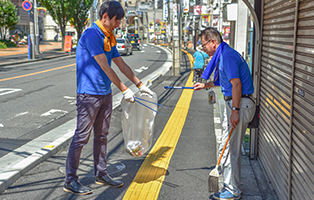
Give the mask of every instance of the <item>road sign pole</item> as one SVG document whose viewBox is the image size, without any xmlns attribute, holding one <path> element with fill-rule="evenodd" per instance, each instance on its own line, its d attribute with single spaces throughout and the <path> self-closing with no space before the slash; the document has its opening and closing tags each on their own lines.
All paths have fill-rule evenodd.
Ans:
<svg viewBox="0 0 314 200">
<path fill-rule="evenodd" d="M 22 7 L 25 11 L 29 12 L 30 20 L 29 24 L 30 32 L 29 37 L 28 35 L 28 40 L 32 41 L 29 43 L 30 47 L 30 52 L 31 56 L 29 56 L 29 59 L 35 59 L 35 50 L 34 29 L 34 21 L 33 23 L 34 16 L 33 18 L 31 13 L 32 9 L 32 3 L 28 0 L 26 0 L 22 2 Z M 35 13 L 34 11 L 33 14 Z M 37 11 L 37 7 L 36 10 Z M 35 10 L 34 8 L 33 10 Z M 36 13 L 37 16 L 37 12 Z"/>
</svg>

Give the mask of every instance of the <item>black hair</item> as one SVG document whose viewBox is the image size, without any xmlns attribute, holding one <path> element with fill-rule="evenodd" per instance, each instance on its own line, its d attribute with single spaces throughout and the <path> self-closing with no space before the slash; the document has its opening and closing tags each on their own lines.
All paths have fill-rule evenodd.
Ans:
<svg viewBox="0 0 314 200">
<path fill-rule="evenodd" d="M 101 6 L 99 12 L 99 19 L 101 20 L 104 14 L 107 13 L 110 19 L 111 19 L 115 16 L 116 16 L 116 20 L 120 20 L 124 17 L 125 13 L 120 3 L 116 1 L 105 1 Z"/>
<path fill-rule="evenodd" d="M 201 38 L 204 37 L 204 40 L 209 41 L 207 40 L 213 39 L 218 43 L 216 44 L 221 44 L 223 41 L 221 35 L 215 28 L 211 27 L 208 27 L 202 31 L 201 34 Z"/>
</svg>

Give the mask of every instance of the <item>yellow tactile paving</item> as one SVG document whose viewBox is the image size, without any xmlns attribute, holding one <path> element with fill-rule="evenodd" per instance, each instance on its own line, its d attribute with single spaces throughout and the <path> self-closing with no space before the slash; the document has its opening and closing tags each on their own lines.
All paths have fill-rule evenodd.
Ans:
<svg viewBox="0 0 314 200">
<path fill-rule="evenodd" d="M 158 198 L 159 192 L 164 180 L 166 172 L 180 136 L 189 110 L 190 104 L 194 90 L 183 90 L 183 91 L 177 103 L 175 108 L 159 138 L 142 164 L 135 177 L 125 194 L 123 200 L 142 200 L 146 199 L 149 200 L 153 200 Z M 190 87 L 192 86 L 192 81 L 193 73 L 191 73 L 189 77 L 185 86 Z M 191 62 L 191 57 L 189 56 L 190 61 Z M 189 55 L 190 54 L 186 52 Z"/>
</svg>

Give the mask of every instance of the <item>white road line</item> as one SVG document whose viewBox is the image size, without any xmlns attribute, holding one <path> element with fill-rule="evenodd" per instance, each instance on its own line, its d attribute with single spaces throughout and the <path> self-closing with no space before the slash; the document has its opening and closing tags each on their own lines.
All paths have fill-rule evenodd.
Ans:
<svg viewBox="0 0 314 200">
<path fill-rule="evenodd" d="M 65 99 L 76 99 L 76 97 L 64 96 Z"/>
<path fill-rule="evenodd" d="M 16 117 L 24 115 L 30 113 L 28 112 L 29 111 L 17 114 L 13 117 L 10 119 L 16 118 Z"/>
<path fill-rule="evenodd" d="M 158 50 L 157 52 L 156 50 L 156 53 L 160 53 L 162 52 Z"/>
<path fill-rule="evenodd" d="M 140 73 L 144 70 L 147 70 L 148 68 L 149 67 L 142 66 L 141 68 L 137 69 L 134 70 L 139 73 Z"/>
<path fill-rule="evenodd" d="M 54 113 L 59 112 L 63 113 L 64 114 L 69 113 L 66 111 L 56 109 L 52 109 L 47 112 L 41 115 L 42 116 L 48 116 Z"/>
<path fill-rule="evenodd" d="M 0 127 L 4 127 L 4 125 L 0 123 Z"/>
<path fill-rule="evenodd" d="M 76 97 L 64 96 L 65 99 L 68 99 L 68 103 L 70 103 L 70 105 L 76 104 Z"/>
<path fill-rule="evenodd" d="M 6 95 L 12 93 L 20 91 L 22 91 L 22 89 L 18 89 L 8 88 L 0 88 L 0 97 L 2 95 Z"/>
</svg>

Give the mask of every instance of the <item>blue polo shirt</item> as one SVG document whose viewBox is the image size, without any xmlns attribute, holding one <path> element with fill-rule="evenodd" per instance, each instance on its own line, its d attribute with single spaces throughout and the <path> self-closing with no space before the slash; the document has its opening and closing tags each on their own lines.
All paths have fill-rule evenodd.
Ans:
<svg viewBox="0 0 314 200">
<path fill-rule="evenodd" d="M 111 86 L 111 81 L 105 73 L 101 68 L 94 58 L 94 56 L 101 54 L 105 54 L 107 58 L 109 66 L 111 67 L 111 62 L 112 58 L 115 58 L 120 56 L 116 48 L 116 46 L 112 47 L 110 52 L 104 51 L 104 40 L 105 36 L 96 24 L 94 22 L 93 26 L 84 31 L 78 43 L 76 52 L 77 78 L 77 93 L 84 93 L 94 95 L 106 95 L 112 93 Z"/>
<path fill-rule="evenodd" d="M 220 57 L 219 64 L 219 77 L 221 88 L 221 90 L 225 96 L 232 96 L 232 85 L 230 81 L 231 79 L 236 78 L 240 78 L 242 86 L 242 95 L 247 94 L 253 94 L 254 90 L 253 82 L 252 77 L 250 73 L 249 68 L 246 62 L 242 56 L 235 50 L 229 46 L 227 44 L 224 48 Z"/>
</svg>

